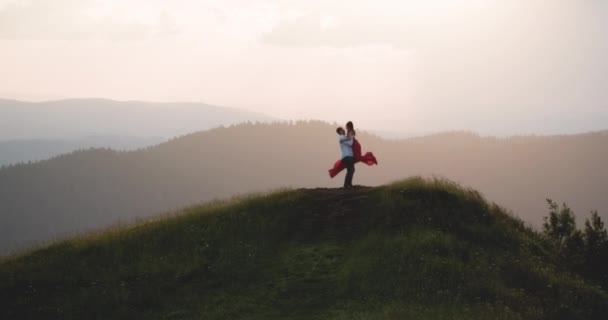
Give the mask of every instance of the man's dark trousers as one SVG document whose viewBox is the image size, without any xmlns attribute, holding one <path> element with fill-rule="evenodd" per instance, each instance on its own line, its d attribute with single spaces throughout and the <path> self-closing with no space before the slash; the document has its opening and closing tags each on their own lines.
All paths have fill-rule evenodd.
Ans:
<svg viewBox="0 0 608 320">
<path fill-rule="evenodd" d="M 346 177 L 345 175 L 344 187 L 347 188 L 352 187 L 352 182 L 355 170 L 355 159 L 356 158 L 348 156 L 350 157 L 344 157 L 342 160 L 347 170 Z"/>
</svg>

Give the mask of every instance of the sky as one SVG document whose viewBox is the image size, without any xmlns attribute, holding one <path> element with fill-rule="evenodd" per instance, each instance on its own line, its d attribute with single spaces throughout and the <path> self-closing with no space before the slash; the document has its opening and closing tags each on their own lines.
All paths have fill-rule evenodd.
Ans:
<svg viewBox="0 0 608 320">
<path fill-rule="evenodd" d="M 598 0 L 304 0 L 0 0 L 0 97 L 36 101 L 54 99 L 96 97 L 120 100 L 167 101 L 196 101 L 251 110 L 286 119 L 317 119 L 340 122 L 352 119 L 360 128 L 420 133 L 454 130 L 469 130 L 492 135 L 569 133 L 608 129 L 608 1 Z"/>
</svg>

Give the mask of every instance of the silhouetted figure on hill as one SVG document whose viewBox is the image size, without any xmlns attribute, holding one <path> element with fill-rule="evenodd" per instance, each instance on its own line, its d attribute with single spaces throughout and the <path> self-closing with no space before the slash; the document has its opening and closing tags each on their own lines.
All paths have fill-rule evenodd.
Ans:
<svg viewBox="0 0 608 320">
<path fill-rule="evenodd" d="M 345 179 L 344 188 L 352 188 L 352 179 L 355 171 L 354 164 L 357 162 L 363 162 L 370 166 L 378 163 L 373 153 L 369 152 L 362 156 L 361 146 L 355 137 L 356 133 L 353 123 L 350 121 L 346 124 L 347 132 L 341 127 L 335 129 L 339 136 L 339 141 L 342 154 L 342 158 L 335 163 L 332 169 L 329 170 L 329 174 L 332 179 L 335 176 L 344 169 L 347 169 L 347 173 Z"/>
</svg>

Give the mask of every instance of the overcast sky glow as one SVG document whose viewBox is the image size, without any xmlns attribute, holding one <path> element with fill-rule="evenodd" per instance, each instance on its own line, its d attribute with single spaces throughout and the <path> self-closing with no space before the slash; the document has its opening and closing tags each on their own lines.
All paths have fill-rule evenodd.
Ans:
<svg viewBox="0 0 608 320">
<path fill-rule="evenodd" d="M 0 97 L 33 100 L 78 97 L 101 97 L 122 100 L 175 101 L 198 101 L 253 110 L 284 118 L 311 118 L 342 122 L 351 119 L 363 127 L 414 132 L 466 129 L 493 134 L 578 132 L 608 128 L 608 0 L 349 0 L 207 0 L 0 0 Z"/>
</svg>

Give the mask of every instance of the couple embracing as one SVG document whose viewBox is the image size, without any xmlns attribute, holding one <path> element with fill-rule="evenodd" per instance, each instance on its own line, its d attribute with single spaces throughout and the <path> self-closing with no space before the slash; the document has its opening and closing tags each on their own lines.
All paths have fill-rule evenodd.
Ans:
<svg viewBox="0 0 608 320">
<path fill-rule="evenodd" d="M 355 163 L 362 162 L 368 165 L 373 165 L 378 163 L 373 153 L 369 152 L 363 155 L 360 144 L 355 137 L 356 133 L 353 124 L 350 120 L 346 125 L 346 130 L 339 126 L 336 131 L 339 137 L 339 142 L 341 153 L 341 159 L 334 164 L 333 168 L 328 171 L 331 178 L 335 177 L 340 172 L 345 169 L 347 170 L 344 183 L 344 188 L 349 189 L 353 187 L 352 182 L 355 170 Z"/>
</svg>

